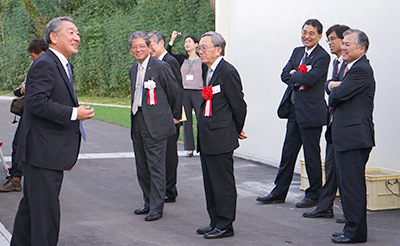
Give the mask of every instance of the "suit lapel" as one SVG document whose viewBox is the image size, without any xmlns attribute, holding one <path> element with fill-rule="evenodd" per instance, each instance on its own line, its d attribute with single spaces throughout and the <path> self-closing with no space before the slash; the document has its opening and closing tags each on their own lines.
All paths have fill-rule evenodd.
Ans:
<svg viewBox="0 0 400 246">
<path fill-rule="evenodd" d="M 210 84 L 208 85 L 212 87 L 217 79 L 218 79 L 220 70 L 222 66 L 223 63 L 225 62 L 224 59 L 221 59 L 221 60 L 213 73 L 213 74 L 209 83 Z"/>
</svg>

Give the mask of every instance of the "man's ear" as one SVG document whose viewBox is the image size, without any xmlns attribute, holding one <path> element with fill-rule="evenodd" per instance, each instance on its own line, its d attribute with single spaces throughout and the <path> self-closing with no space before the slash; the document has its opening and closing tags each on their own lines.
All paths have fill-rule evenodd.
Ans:
<svg viewBox="0 0 400 246">
<path fill-rule="evenodd" d="M 55 44 L 57 43 L 57 37 L 58 37 L 56 33 L 55 32 L 51 32 L 53 33 L 50 33 L 49 37 L 50 37 L 51 42 Z"/>
</svg>

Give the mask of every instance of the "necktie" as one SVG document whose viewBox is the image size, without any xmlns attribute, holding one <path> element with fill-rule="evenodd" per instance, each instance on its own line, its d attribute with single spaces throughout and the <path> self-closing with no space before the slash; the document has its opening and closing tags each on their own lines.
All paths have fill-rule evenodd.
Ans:
<svg viewBox="0 0 400 246">
<path fill-rule="evenodd" d="M 76 99 L 76 96 L 73 83 L 73 78 L 72 71 L 70 63 L 68 63 L 66 64 L 67 68 L 69 77 L 69 81 L 71 85 L 75 99 Z M 83 140 L 86 142 L 86 136 L 85 132 L 83 128 L 82 121 L 79 121 L 79 129 Z"/>
<path fill-rule="evenodd" d="M 337 76 L 338 72 L 338 70 L 339 60 L 337 59 L 335 59 L 334 63 L 333 76 Z"/>
<path fill-rule="evenodd" d="M 344 71 L 343 76 L 344 77 L 346 73 L 347 73 L 349 69 L 348 70 L 348 66 L 347 65 Z"/>
<path fill-rule="evenodd" d="M 300 65 L 305 64 L 305 63 L 306 58 L 307 60 L 308 54 L 306 51 L 302 59 L 301 63 L 302 64 Z"/>
<path fill-rule="evenodd" d="M 207 78 L 206 85 L 208 86 L 212 77 L 212 72 L 214 71 L 210 68 L 209 67 L 207 74 Z"/>
<path fill-rule="evenodd" d="M 140 99 L 141 101 L 143 86 L 143 74 L 144 68 L 141 64 L 139 67 L 139 73 L 138 80 L 136 81 L 134 97 L 134 101 L 132 107 L 132 112 L 134 116 L 138 110 Z"/>
</svg>

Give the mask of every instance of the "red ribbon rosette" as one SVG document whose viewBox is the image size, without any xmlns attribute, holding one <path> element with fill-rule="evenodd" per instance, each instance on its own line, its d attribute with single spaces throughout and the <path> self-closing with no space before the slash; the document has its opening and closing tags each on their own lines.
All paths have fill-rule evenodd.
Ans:
<svg viewBox="0 0 400 246">
<path fill-rule="evenodd" d="M 307 67 L 305 67 L 307 66 L 303 64 L 299 66 L 298 71 L 302 73 L 307 73 L 308 71 Z"/>
<path fill-rule="evenodd" d="M 298 67 L 298 71 L 302 73 L 307 73 L 308 71 L 307 66 L 303 64 Z M 301 85 L 298 90 L 300 91 L 303 90 L 307 90 L 307 86 Z"/>
<path fill-rule="evenodd" d="M 203 88 L 202 93 L 201 93 L 203 98 L 206 100 L 206 104 L 203 112 L 203 116 L 212 116 L 211 99 L 213 98 L 213 94 L 212 87 L 208 86 L 207 86 Z"/>
</svg>

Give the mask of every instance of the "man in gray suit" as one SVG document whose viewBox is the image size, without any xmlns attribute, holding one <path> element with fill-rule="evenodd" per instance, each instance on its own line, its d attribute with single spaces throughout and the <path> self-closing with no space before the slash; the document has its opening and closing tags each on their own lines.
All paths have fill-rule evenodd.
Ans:
<svg viewBox="0 0 400 246">
<path fill-rule="evenodd" d="M 332 241 L 335 243 L 362 243 L 367 241 L 366 198 L 365 171 L 365 166 L 369 158 L 370 152 L 375 145 L 374 136 L 374 126 L 372 114 L 374 105 L 375 85 L 374 74 L 366 55 L 369 45 L 369 41 L 367 35 L 360 30 L 350 29 L 343 34 L 342 51 L 343 60 L 348 63 L 343 72 L 344 75 L 342 81 L 331 81 L 327 86 L 331 92 L 329 96 L 329 106 L 333 108 L 332 129 L 332 142 L 334 146 L 336 165 L 338 171 L 340 192 L 344 215 L 347 221 L 342 232 L 332 234 Z"/>
<path fill-rule="evenodd" d="M 129 74 L 131 82 L 132 103 L 131 124 L 131 135 L 135 156 L 138 180 L 143 192 L 144 206 L 140 209 L 134 211 L 135 214 L 148 214 L 145 219 L 147 221 L 153 221 L 162 218 L 166 185 L 165 168 L 165 163 L 167 142 L 167 138 L 176 133 L 176 128 L 174 122 L 172 113 L 176 105 L 177 97 L 178 93 L 175 78 L 168 64 L 150 56 L 150 41 L 146 32 L 138 31 L 131 34 L 129 40 L 131 54 L 135 57 L 137 61 L 129 70 Z"/>
</svg>

